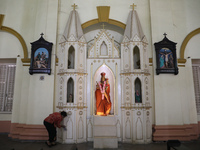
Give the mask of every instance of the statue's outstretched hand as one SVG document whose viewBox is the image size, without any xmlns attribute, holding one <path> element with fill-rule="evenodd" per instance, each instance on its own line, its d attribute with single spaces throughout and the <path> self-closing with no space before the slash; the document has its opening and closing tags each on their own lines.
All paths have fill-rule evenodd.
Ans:
<svg viewBox="0 0 200 150">
<path fill-rule="evenodd" d="M 96 89 L 100 89 L 98 82 L 96 85 Z"/>
</svg>

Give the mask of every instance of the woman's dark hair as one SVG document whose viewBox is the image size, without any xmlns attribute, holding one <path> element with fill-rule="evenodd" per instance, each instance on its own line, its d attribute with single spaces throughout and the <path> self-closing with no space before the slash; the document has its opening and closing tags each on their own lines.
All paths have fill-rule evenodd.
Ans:
<svg viewBox="0 0 200 150">
<path fill-rule="evenodd" d="M 67 113 L 64 111 L 63 112 L 62 110 L 61 115 L 65 117 L 67 116 Z"/>
</svg>

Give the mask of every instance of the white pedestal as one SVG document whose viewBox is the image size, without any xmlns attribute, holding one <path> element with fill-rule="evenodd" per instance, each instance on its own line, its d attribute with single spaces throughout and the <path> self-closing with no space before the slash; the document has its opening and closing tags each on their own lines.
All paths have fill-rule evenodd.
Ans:
<svg viewBox="0 0 200 150">
<path fill-rule="evenodd" d="M 94 143 L 93 147 L 96 148 L 118 148 L 117 130 L 116 127 L 116 120 L 115 116 L 94 116 L 94 122 L 93 131 Z"/>
</svg>

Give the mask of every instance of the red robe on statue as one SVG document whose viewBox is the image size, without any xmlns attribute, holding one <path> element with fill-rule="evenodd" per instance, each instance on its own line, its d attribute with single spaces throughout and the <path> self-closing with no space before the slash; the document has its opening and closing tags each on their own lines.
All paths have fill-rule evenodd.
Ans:
<svg viewBox="0 0 200 150">
<path fill-rule="evenodd" d="M 96 98 L 96 114 L 99 115 L 103 116 L 108 115 L 111 109 L 110 91 L 110 85 L 108 84 L 105 85 L 105 93 L 103 97 L 102 95 L 102 91 L 100 90 L 104 88 L 103 87 L 104 85 L 102 84 L 98 84 L 102 87 L 100 88 L 97 88 L 95 92 Z"/>
</svg>

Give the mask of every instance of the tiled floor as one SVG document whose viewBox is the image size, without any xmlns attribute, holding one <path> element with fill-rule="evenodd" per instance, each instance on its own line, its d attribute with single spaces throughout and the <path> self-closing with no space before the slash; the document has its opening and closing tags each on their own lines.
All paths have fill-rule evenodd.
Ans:
<svg viewBox="0 0 200 150">
<path fill-rule="evenodd" d="M 93 150 L 93 143 L 91 142 L 84 143 L 78 144 L 59 144 L 59 143 L 55 146 L 49 148 L 44 142 L 28 141 L 21 141 L 10 139 L 7 134 L 0 134 L 0 150 L 50 150 L 76 150 L 76 146 L 78 150 Z M 109 149 L 112 150 L 167 150 L 167 147 L 166 142 L 153 142 L 149 144 L 131 144 L 119 143 L 117 149 Z M 188 142 L 182 142 L 182 144 L 190 150 L 200 150 L 200 140 L 196 141 Z"/>
</svg>

